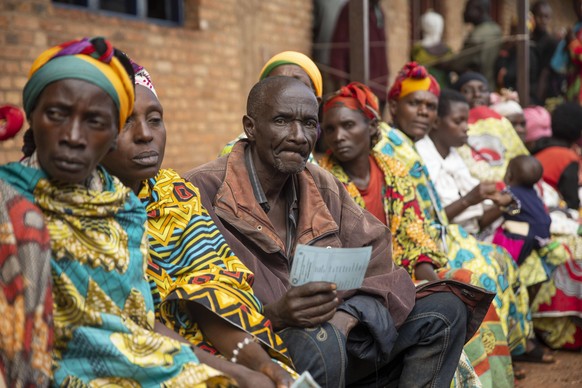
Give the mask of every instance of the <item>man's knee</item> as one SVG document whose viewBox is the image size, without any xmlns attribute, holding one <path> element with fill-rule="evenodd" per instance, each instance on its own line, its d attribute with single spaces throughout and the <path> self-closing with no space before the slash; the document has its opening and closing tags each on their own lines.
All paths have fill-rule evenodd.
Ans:
<svg viewBox="0 0 582 388">
<path fill-rule="evenodd" d="M 438 322 L 447 327 L 456 327 L 462 330 L 466 328 L 467 319 L 468 315 L 466 307 L 462 300 L 452 293 L 446 292 L 442 292 L 432 294 L 416 301 L 415 307 L 409 319 L 414 319 L 414 316 L 419 317 L 431 317 L 434 325 Z"/>
<path fill-rule="evenodd" d="M 341 386 L 345 381 L 345 372 L 347 364 L 347 356 L 345 348 L 346 338 L 333 325 L 326 323 L 318 327 L 305 329 L 297 328 L 288 328 L 283 330 L 278 333 L 283 340 L 289 352 L 291 358 L 298 372 L 308 371 L 320 385 L 329 387 L 336 386 Z"/>
</svg>

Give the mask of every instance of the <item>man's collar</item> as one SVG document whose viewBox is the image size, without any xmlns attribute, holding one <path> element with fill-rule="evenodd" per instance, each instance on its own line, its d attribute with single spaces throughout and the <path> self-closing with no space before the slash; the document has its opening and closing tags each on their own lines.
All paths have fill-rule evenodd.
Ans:
<svg viewBox="0 0 582 388">
<path fill-rule="evenodd" d="M 245 160 L 245 164 L 248 171 L 250 181 L 254 194 L 255 198 L 260 205 L 266 214 L 270 211 L 270 206 L 263 190 L 253 162 L 251 152 L 251 148 L 250 143 L 245 149 L 244 154 Z"/>
</svg>

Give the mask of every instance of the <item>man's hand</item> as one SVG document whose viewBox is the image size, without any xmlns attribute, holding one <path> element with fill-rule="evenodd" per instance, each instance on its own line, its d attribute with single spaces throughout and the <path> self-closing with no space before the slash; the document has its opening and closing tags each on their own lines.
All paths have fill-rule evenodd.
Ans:
<svg viewBox="0 0 582 388">
<path fill-rule="evenodd" d="M 326 282 L 312 282 L 297 287 L 291 288 L 281 299 L 274 303 L 265 306 L 265 316 L 271 320 L 275 329 L 278 330 L 288 327 L 297 327 L 304 328 L 313 327 L 328 321 L 332 318 L 339 303 L 335 284 Z"/>
</svg>

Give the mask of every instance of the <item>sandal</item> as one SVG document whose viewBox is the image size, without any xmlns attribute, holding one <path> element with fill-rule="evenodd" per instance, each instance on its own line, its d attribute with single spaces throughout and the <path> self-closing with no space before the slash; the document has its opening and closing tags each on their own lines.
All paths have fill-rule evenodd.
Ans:
<svg viewBox="0 0 582 388">
<path fill-rule="evenodd" d="M 513 361 L 522 362 L 538 363 L 549 364 L 555 363 L 555 359 L 553 355 L 549 353 L 546 353 L 544 346 L 536 341 L 532 341 L 534 347 L 529 351 L 521 355 L 512 356 Z"/>
</svg>

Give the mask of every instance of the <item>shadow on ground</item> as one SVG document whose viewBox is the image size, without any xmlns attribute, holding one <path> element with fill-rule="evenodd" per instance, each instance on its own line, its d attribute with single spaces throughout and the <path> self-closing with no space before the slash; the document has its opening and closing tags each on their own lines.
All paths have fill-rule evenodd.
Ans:
<svg viewBox="0 0 582 388">
<path fill-rule="evenodd" d="M 556 363 L 552 364 L 524 363 L 517 364 L 527 372 L 526 378 L 517 382 L 516 387 L 521 388 L 543 388 L 578 387 L 582 387 L 582 353 L 578 352 L 572 352 L 560 351 L 555 353 Z"/>
</svg>

